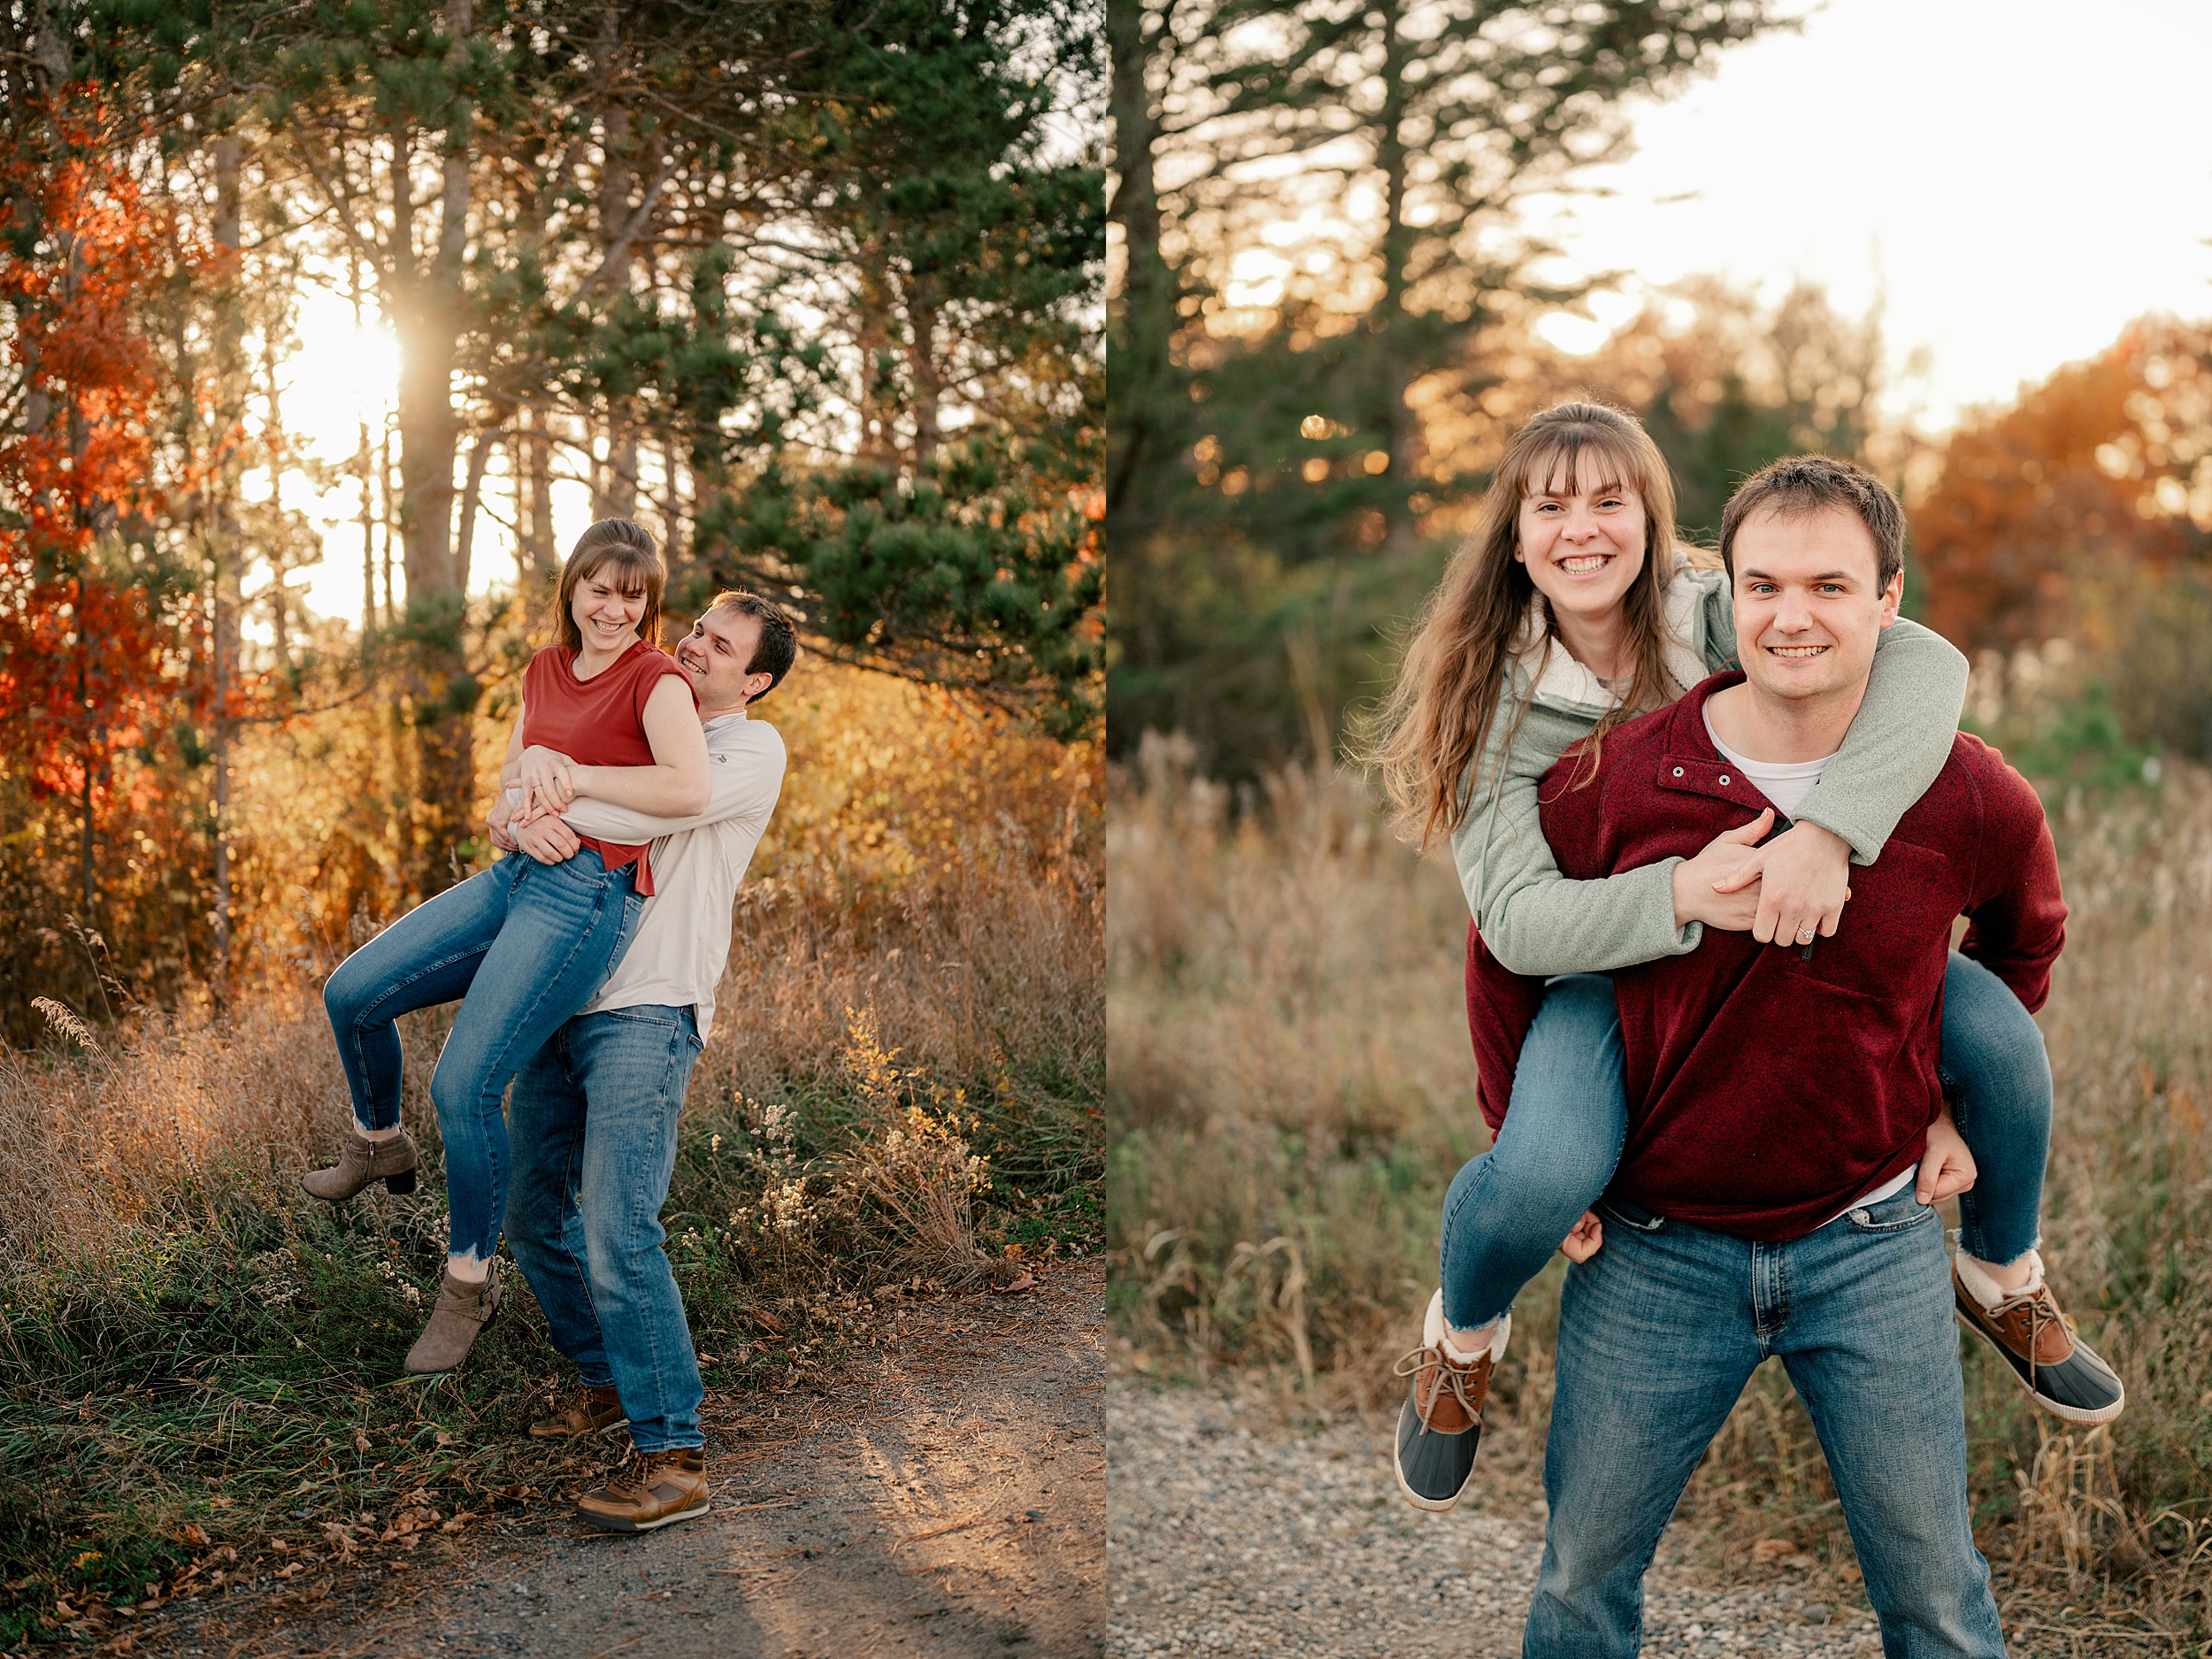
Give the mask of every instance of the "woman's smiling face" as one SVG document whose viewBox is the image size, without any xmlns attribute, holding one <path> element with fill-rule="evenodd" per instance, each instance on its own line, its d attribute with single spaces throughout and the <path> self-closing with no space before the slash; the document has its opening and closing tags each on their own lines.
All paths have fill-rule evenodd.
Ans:
<svg viewBox="0 0 2212 1659">
<path fill-rule="evenodd" d="M 1641 496 L 1631 485 L 1601 480 L 1610 469 L 1601 456 L 1586 452 L 1581 458 L 1584 474 L 1597 473 L 1597 478 L 1578 478 L 1561 467 L 1541 489 L 1523 497 L 1517 515 L 1516 557 L 1526 565 L 1532 581 L 1555 610 L 1593 620 L 1618 611 L 1645 563 L 1647 518 Z"/>
<path fill-rule="evenodd" d="M 571 601 L 571 613 L 587 649 L 601 652 L 619 652 L 637 639 L 637 626 L 647 607 L 648 596 L 641 587 L 626 593 L 620 584 L 626 572 L 611 560 L 576 584 Z"/>
</svg>

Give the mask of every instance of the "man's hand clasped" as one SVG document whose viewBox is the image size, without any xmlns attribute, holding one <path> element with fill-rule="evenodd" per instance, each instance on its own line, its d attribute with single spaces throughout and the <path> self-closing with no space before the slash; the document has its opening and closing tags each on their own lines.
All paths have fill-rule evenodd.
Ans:
<svg viewBox="0 0 2212 1659">
<path fill-rule="evenodd" d="M 549 810 L 534 819 L 518 807 L 516 794 L 503 790 L 488 819 L 488 833 L 495 846 L 506 852 L 522 852 L 543 864 L 559 864 L 572 856 L 580 847 L 580 840 L 562 818 Z"/>
</svg>

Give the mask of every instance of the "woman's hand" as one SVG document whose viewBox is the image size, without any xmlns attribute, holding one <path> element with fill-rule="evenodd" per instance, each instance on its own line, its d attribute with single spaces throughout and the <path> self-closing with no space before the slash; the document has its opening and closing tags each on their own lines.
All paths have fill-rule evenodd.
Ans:
<svg viewBox="0 0 2212 1659">
<path fill-rule="evenodd" d="M 1949 1105 L 1946 1102 L 1938 1118 L 1928 1125 L 1926 1148 L 1918 1167 L 1915 1195 L 1922 1205 L 1931 1205 L 1973 1187 L 1978 1173 L 1975 1162 L 1953 1121 Z"/>
<path fill-rule="evenodd" d="M 1761 883 L 1756 913 L 1750 928 L 1757 941 L 1787 948 L 1809 944 L 1814 935 L 1832 936 L 1837 930 L 1843 905 L 1848 899 L 1849 843 L 1821 826 L 1801 821 L 1763 848 L 1757 849 L 1730 878 L 1716 885 L 1720 893 L 1732 893 L 1755 879 Z"/>
<path fill-rule="evenodd" d="M 1559 1247 L 1561 1253 L 1576 1263 L 1586 1262 L 1597 1253 L 1602 1243 L 1602 1223 L 1594 1211 L 1586 1211 Z"/>
<path fill-rule="evenodd" d="M 549 814 L 556 816 L 572 803 L 579 792 L 573 763 L 564 754 L 535 744 L 524 749 L 514 765 L 511 780 L 523 790 L 522 807 L 512 821 L 517 826 L 530 824 Z"/>
<path fill-rule="evenodd" d="M 1693 857 L 1676 866 L 1672 878 L 1676 926 L 1679 927 L 1694 920 L 1728 931 L 1745 931 L 1754 925 L 1761 901 L 1755 875 L 1722 887 L 1724 879 L 1737 877 L 1741 865 L 1758 857 L 1754 845 L 1770 831 L 1775 816 L 1770 807 L 1740 828 L 1722 833 Z"/>
</svg>

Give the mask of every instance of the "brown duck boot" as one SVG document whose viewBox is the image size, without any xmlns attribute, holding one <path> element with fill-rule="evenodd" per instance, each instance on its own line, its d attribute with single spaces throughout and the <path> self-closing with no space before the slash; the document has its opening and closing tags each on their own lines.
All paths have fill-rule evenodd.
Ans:
<svg viewBox="0 0 2212 1659">
<path fill-rule="evenodd" d="M 1991 1276 L 1992 1269 L 1960 1249 L 1954 1256 L 1955 1303 L 1958 1322 L 1988 1343 L 2036 1405 L 2069 1423 L 2089 1425 L 2108 1422 L 2121 1414 L 2126 1402 L 2124 1386 L 2109 1364 L 2076 1334 L 2073 1319 L 2063 1314 L 2046 1282 L 2039 1253 L 2029 1251 L 2031 1279 L 2020 1290 L 2007 1293 Z"/>
<path fill-rule="evenodd" d="M 649 1453 L 634 1452 L 611 1482 L 583 1495 L 578 1504 L 578 1514 L 593 1526 L 607 1532 L 641 1532 L 706 1514 L 710 1493 L 702 1448 L 687 1448 Z"/>
<path fill-rule="evenodd" d="M 483 1281 L 477 1283 L 457 1278 L 449 1269 L 444 1274 L 430 1320 L 406 1358 L 404 1368 L 409 1374 L 426 1375 L 449 1371 L 463 1362 L 480 1333 L 497 1313 L 504 1300 L 495 1259 Z"/>
<path fill-rule="evenodd" d="M 351 1199 L 374 1180 L 382 1179 L 390 1195 L 408 1195 L 415 1190 L 418 1152 L 411 1136 L 403 1128 L 397 1135 L 374 1143 L 350 1129 L 336 1165 L 303 1176 L 301 1185 L 309 1194 L 331 1202 Z"/>
<path fill-rule="evenodd" d="M 548 1416 L 529 1425 L 528 1434 L 533 1438 L 572 1439 L 626 1425 L 626 1417 L 614 1386 L 611 1386 L 580 1387 Z"/>
<path fill-rule="evenodd" d="M 1510 1314 L 1500 1319 L 1486 1348 L 1471 1360 L 1455 1352 L 1448 1343 L 1440 1289 L 1428 1306 L 1421 1347 L 1399 1360 L 1394 1374 L 1413 1379 L 1397 1430 L 1394 1466 L 1402 1494 L 1419 1509 L 1441 1513 L 1454 1507 L 1471 1482 L 1483 1424 L 1482 1413 L 1492 1373 L 1510 1337 Z"/>
</svg>

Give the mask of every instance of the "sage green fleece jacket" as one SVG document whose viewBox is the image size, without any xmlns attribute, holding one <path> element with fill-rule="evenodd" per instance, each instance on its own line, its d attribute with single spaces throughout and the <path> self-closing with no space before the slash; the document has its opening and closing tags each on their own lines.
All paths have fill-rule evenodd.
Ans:
<svg viewBox="0 0 2212 1659">
<path fill-rule="evenodd" d="M 1675 925 L 1671 858 L 1598 880 L 1569 880 L 1561 875 L 1539 825 L 1538 782 L 1568 747 L 1587 736 L 1611 704 L 1611 695 L 1591 672 L 1556 644 L 1545 648 L 1540 618 L 1532 611 L 1486 747 L 1462 786 L 1484 780 L 1453 840 L 1455 860 L 1476 925 L 1491 952 L 1510 972 L 1535 975 L 1609 971 L 1696 949 L 1702 924 Z M 1840 748 L 1794 817 L 1826 827 L 1849 843 L 1854 864 L 1872 864 L 1901 815 L 1932 783 L 1950 755 L 1970 668 L 1962 654 L 1933 632 L 1901 618 L 1883 633 L 1864 698 Z M 1737 648 L 1727 574 L 1679 565 L 1665 596 L 1666 667 L 1682 690 L 1735 664 Z M 1522 701 L 1530 706 L 1516 729 L 1512 719 Z"/>
</svg>

